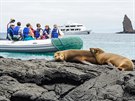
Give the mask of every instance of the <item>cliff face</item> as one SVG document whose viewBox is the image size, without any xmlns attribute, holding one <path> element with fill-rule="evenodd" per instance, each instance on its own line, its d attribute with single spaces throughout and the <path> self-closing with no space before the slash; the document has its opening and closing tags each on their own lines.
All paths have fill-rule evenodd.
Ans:
<svg viewBox="0 0 135 101">
<path fill-rule="evenodd" d="M 123 33 L 134 33 L 134 32 L 131 21 L 127 16 L 127 15 L 124 16 L 123 25 Z"/>
<path fill-rule="evenodd" d="M 115 67 L 111 67 L 107 65 L 90 65 L 92 66 L 82 64 L 63 62 L 49 62 L 45 60 L 30 60 L 26 61 L 11 59 L 6 59 L 1 57 L 0 60 L 0 101 L 134 101 L 135 99 L 135 71 L 127 72 L 122 72 L 118 71 Z"/>
</svg>

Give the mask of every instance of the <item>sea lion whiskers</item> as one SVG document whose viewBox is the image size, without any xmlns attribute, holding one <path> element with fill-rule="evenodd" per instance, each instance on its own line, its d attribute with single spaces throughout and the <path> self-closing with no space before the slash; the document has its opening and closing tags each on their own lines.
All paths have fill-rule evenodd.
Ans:
<svg viewBox="0 0 135 101">
<path fill-rule="evenodd" d="M 57 51 L 54 55 L 55 60 L 58 61 L 63 61 L 64 59 L 64 55 L 62 53 L 58 52 Z"/>
</svg>

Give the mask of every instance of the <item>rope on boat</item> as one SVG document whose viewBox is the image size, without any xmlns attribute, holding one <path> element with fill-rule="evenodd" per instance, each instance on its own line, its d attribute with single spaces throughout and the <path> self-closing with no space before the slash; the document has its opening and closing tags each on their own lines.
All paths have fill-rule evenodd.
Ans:
<svg viewBox="0 0 135 101">
<path fill-rule="evenodd" d="M 62 49 L 58 48 L 58 46 L 54 44 L 54 38 L 52 38 L 52 43 L 56 49 L 60 51 Z M 61 44 L 61 45 L 65 51 L 65 49 L 66 49 L 64 44 L 60 38 L 57 38 Z"/>
<path fill-rule="evenodd" d="M 51 41 L 53 45 L 56 49 L 60 51 L 60 50 L 54 43 L 54 39 L 52 37 Z"/>
<path fill-rule="evenodd" d="M 51 41 L 53 45 L 58 51 L 70 49 L 81 49 L 83 46 L 83 42 L 80 37 L 66 37 L 62 38 L 53 38 Z"/>
<path fill-rule="evenodd" d="M 64 44 L 60 38 L 58 38 L 61 44 L 62 45 L 64 50 L 66 49 Z"/>
</svg>

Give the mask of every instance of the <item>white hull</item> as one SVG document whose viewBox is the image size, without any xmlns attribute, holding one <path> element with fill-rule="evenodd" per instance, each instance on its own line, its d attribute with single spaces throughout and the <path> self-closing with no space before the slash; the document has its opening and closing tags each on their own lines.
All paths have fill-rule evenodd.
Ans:
<svg viewBox="0 0 135 101">
<path fill-rule="evenodd" d="M 52 39 L 48 39 L 46 40 L 37 40 L 23 41 L 13 41 L 15 42 L 6 40 L 0 40 L 0 52 L 30 52 L 28 53 L 32 52 L 30 53 L 37 52 L 53 52 L 58 50 L 52 45 L 51 40 Z"/>
<path fill-rule="evenodd" d="M 62 32 L 66 35 L 87 35 L 91 33 L 91 30 L 86 30 L 84 31 L 72 31 Z"/>
</svg>

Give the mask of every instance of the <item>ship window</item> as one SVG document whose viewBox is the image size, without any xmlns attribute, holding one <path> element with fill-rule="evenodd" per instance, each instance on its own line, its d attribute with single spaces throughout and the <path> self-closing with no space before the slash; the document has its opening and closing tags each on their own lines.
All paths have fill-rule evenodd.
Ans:
<svg viewBox="0 0 135 101">
<path fill-rule="evenodd" d="M 71 31 L 74 31 L 74 29 L 71 29 Z"/>
<path fill-rule="evenodd" d="M 77 25 L 77 27 L 82 27 L 82 25 Z"/>
<path fill-rule="evenodd" d="M 66 31 L 69 31 L 69 29 L 66 29 Z"/>
<path fill-rule="evenodd" d="M 75 29 L 77 31 L 80 29 Z"/>
<path fill-rule="evenodd" d="M 65 29 L 61 29 L 61 31 L 65 31 Z"/>
<path fill-rule="evenodd" d="M 65 26 L 68 27 L 70 26 Z"/>
<path fill-rule="evenodd" d="M 71 25 L 70 27 L 75 27 L 75 25 Z"/>
</svg>

